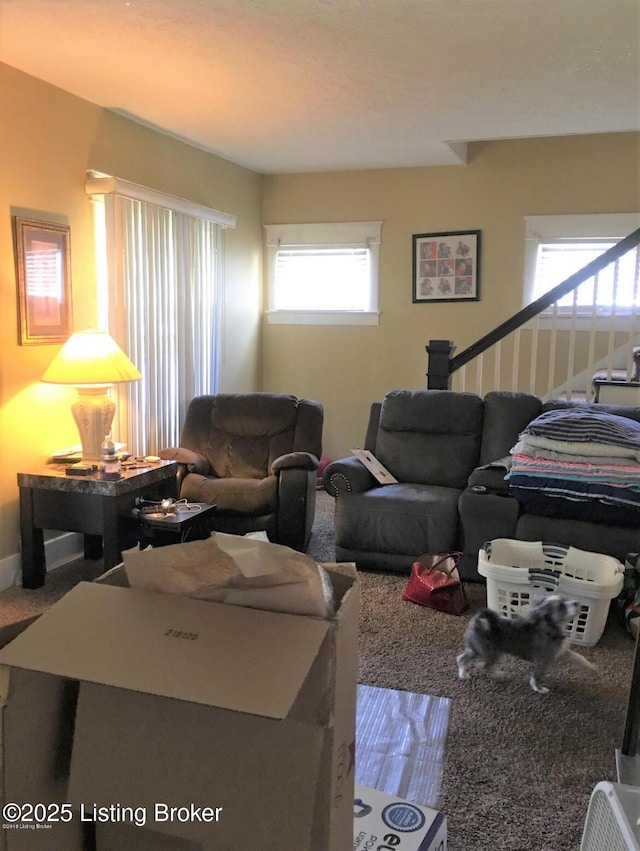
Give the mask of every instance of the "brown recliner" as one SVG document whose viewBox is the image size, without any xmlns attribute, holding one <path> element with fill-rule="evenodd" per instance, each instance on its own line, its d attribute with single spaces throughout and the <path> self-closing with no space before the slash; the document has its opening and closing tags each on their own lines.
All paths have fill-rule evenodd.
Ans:
<svg viewBox="0 0 640 851">
<path fill-rule="evenodd" d="M 291 395 L 255 392 L 251 393 L 207 395 L 194 398 L 189 404 L 179 446 L 160 450 L 160 458 L 178 461 L 179 496 L 191 502 L 215 504 L 218 509 L 210 524 L 212 530 L 238 534 L 262 530 L 266 532 L 271 542 L 283 544 L 300 551 L 306 551 L 314 519 L 316 498 L 316 471 L 322 451 L 323 408 L 318 402 L 297 398 Z"/>
</svg>

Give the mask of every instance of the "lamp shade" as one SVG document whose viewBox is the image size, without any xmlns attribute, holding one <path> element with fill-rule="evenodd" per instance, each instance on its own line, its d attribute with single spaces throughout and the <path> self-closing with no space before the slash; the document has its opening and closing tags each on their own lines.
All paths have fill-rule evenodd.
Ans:
<svg viewBox="0 0 640 851">
<path fill-rule="evenodd" d="M 88 329 L 72 334 L 42 376 L 41 381 L 48 383 L 82 386 L 108 385 L 141 379 L 141 374 L 110 335 L 105 332 L 93 329 Z"/>
</svg>

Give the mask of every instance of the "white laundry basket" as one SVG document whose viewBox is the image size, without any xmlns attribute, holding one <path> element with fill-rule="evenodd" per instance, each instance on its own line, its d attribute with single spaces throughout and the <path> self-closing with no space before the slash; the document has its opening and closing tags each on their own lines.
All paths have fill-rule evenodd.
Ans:
<svg viewBox="0 0 640 851">
<path fill-rule="evenodd" d="M 486 543 L 479 553 L 478 572 L 487 579 L 487 606 L 504 616 L 511 618 L 523 613 L 538 595 L 556 593 L 579 603 L 579 610 L 567 627 L 567 635 L 571 642 L 585 646 L 594 646 L 600 638 L 605 626 L 611 599 L 622 591 L 624 567 L 613 557 L 561 545 L 503 539 L 495 539 Z"/>
</svg>

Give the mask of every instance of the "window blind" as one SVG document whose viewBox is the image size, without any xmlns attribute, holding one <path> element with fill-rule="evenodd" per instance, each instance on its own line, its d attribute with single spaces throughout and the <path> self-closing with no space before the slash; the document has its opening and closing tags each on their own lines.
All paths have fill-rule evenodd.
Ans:
<svg viewBox="0 0 640 851">
<path fill-rule="evenodd" d="M 628 253 L 595 277 L 586 281 L 573 292 L 568 294 L 558 302 L 558 310 L 576 309 L 581 312 L 590 312 L 595 308 L 598 313 L 621 313 L 637 309 L 640 305 L 639 280 L 639 255 L 637 249 Z M 616 243 L 618 239 L 591 239 L 569 240 L 559 239 L 539 243 L 535 277 L 534 298 L 539 297 L 572 275 Z"/>
<path fill-rule="evenodd" d="M 277 251 L 275 269 L 274 305 L 275 310 L 329 310 L 362 311 L 369 309 L 370 289 L 370 249 L 365 245 L 334 245 L 330 246 L 280 246 Z"/>
</svg>

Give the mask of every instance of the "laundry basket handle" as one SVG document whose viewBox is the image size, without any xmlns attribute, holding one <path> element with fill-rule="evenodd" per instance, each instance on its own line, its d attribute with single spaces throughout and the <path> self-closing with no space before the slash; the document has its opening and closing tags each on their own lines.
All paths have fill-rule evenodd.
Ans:
<svg viewBox="0 0 640 851">
<path fill-rule="evenodd" d="M 529 568 L 529 582 L 541 582 L 547 585 L 550 585 L 557 589 L 561 572 L 550 568 Z"/>
</svg>

